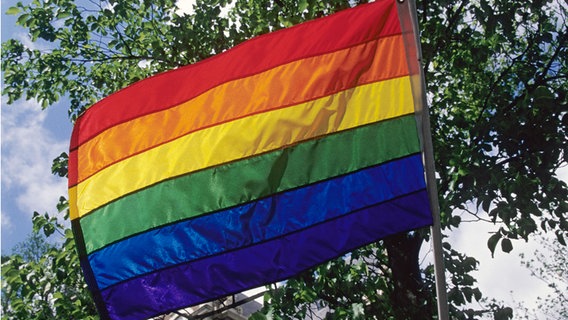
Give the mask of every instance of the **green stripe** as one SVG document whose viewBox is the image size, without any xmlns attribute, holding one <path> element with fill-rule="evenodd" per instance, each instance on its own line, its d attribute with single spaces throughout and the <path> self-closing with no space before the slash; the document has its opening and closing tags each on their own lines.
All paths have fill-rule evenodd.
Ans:
<svg viewBox="0 0 568 320">
<path fill-rule="evenodd" d="M 200 171 L 165 181 L 127 196 L 98 209 L 80 219 L 88 254 L 120 239 L 166 224 L 241 204 L 276 193 L 344 174 L 420 151 L 414 114 L 361 127 L 327 136 L 268 153 Z"/>
</svg>

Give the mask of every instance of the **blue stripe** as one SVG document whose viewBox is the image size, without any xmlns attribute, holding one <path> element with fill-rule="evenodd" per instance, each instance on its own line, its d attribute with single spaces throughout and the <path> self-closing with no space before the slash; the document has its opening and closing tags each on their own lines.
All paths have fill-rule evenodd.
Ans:
<svg viewBox="0 0 568 320">
<path fill-rule="evenodd" d="M 417 154 L 387 163 L 279 194 L 225 210 L 148 231 L 113 244 L 89 255 L 89 261 L 98 284 L 102 289 L 128 279 L 167 267 L 232 250 L 278 237 L 303 229 L 322 222 L 420 190 L 425 187 L 421 155 Z"/>
<path fill-rule="evenodd" d="M 430 225 L 432 220 L 426 190 L 418 192 L 349 214 L 273 240 L 165 269 L 124 282 L 103 290 L 101 294 L 107 306 L 111 317 L 117 319 L 143 319 L 170 311 L 178 310 L 186 306 L 195 305 L 266 284 L 286 279 L 323 262 L 339 256 L 356 248 L 393 234 Z"/>
</svg>

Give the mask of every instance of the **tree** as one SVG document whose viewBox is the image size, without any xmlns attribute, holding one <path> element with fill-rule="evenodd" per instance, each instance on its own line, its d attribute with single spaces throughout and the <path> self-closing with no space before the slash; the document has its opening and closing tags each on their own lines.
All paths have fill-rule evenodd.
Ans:
<svg viewBox="0 0 568 320">
<path fill-rule="evenodd" d="M 21 256 L 23 260 L 27 262 L 31 261 L 38 262 L 44 254 L 49 251 L 52 246 L 46 239 L 46 238 L 42 233 L 33 232 L 22 242 L 15 245 L 12 251 L 12 255 L 17 255 Z"/>
<path fill-rule="evenodd" d="M 538 307 L 538 312 L 535 310 L 529 310 L 521 305 L 519 309 L 524 310 L 523 318 L 528 319 L 537 319 L 539 314 L 543 315 L 548 319 L 568 319 L 568 258 L 565 252 L 567 248 L 557 243 L 552 243 L 541 235 L 537 239 L 540 248 L 535 250 L 533 255 L 529 257 L 521 254 L 522 259 L 522 263 L 531 273 L 531 275 L 541 280 L 550 288 L 552 292 L 546 296 L 537 298 Z"/>
<path fill-rule="evenodd" d="M 481 223 L 494 223 L 500 228 L 486 241 L 490 250 L 512 251 L 514 240 L 525 239 L 539 230 L 555 234 L 558 243 L 564 244 L 568 229 L 566 217 L 568 188 L 554 173 L 567 162 L 568 99 L 567 10 L 561 0 L 517 2 L 499 0 L 459 1 L 418 1 L 418 18 L 422 32 L 423 64 L 426 74 L 443 226 L 447 234 L 460 225 L 463 216 Z M 33 50 L 14 38 L 3 43 L 4 94 L 11 103 L 23 97 L 40 101 L 45 108 L 64 97 L 70 101 L 69 115 L 72 120 L 95 101 L 133 82 L 155 73 L 197 61 L 227 49 L 250 37 L 334 12 L 365 1 L 267 0 L 234 0 L 197 1 L 193 13 L 179 13 L 173 0 L 147 1 L 86 1 L 78 4 L 69 0 L 42 2 L 35 0 L 30 5 L 19 4 L 7 11 L 18 16 L 18 24 L 28 30 L 32 41 L 46 43 L 53 49 L 46 51 Z M 291 280 L 283 287 L 268 294 L 265 313 L 277 318 L 308 315 L 314 305 L 328 307 L 330 317 L 396 318 L 400 319 L 431 317 L 434 303 L 431 266 L 420 266 L 417 249 L 429 238 L 426 229 L 395 236 L 314 269 Z M 510 309 L 490 306 L 482 311 L 465 308 L 466 302 L 479 301 L 482 295 L 469 272 L 477 268 L 477 261 L 458 252 L 445 242 L 445 262 L 449 274 L 448 289 L 452 315 L 457 319 L 472 319 L 487 311 L 496 318 L 510 318 Z M 58 174 L 66 175 L 66 153 L 55 161 Z"/>
<path fill-rule="evenodd" d="M 2 257 L 2 288 L 1 295 L 2 307 L 1 311 L 2 319 L 97 319 L 95 307 L 82 276 L 73 236 L 71 230 L 60 223 L 56 217 L 52 217 L 48 214 L 41 215 L 36 212 L 33 218 L 34 231 L 27 240 L 16 248 L 14 254 Z M 58 234 L 60 238 L 58 243 L 53 245 L 46 243 L 46 237 Z M 65 207 L 64 200 L 59 207 Z"/>
</svg>

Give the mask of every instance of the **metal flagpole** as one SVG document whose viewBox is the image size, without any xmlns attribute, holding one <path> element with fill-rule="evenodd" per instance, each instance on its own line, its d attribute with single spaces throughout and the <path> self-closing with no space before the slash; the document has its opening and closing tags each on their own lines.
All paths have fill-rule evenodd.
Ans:
<svg viewBox="0 0 568 320">
<path fill-rule="evenodd" d="M 430 121 L 427 102 L 425 79 L 421 64 L 422 62 L 422 55 L 420 42 L 415 0 L 397 0 L 399 8 L 399 13 L 407 53 L 415 51 L 417 62 L 415 65 L 409 62 L 409 70 L 411 74 L 413 91 L 414 96 L 420 92 L 418 111 L 420 114 L 418 119 L 421 133 L 421 140 L 424 152 L 425 171 L 431 210 L 433 217 L 433 223 L 431 227 L 431 239 L 433 247 L 435 278 L 437 297 L 438 320 L 449 320 L 449 311 L 447 299 L 445 272 L 443 256 L 442 240 L 439 203 L 435 174 L 435 168 L 432 143 Z M 408 35 L 413 35 L 411 40 Z"/>
</svg>

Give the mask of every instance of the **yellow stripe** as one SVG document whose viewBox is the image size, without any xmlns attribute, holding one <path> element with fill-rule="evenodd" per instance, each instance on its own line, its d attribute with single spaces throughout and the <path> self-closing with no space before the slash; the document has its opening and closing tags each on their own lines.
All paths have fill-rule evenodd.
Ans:
<svg viewBox="0 0 568 320">
<path fill-rule="evenodd" d="M 71 219 L 79 217 L 117 198 L 166 179 L 216 165 L 280 148 L 305 140 L 414 112 L 412 95 L 409 77 L 402 77 L 358 87 L 302 104 L 255 115 L 198 131 L 124 160 L 104 169 L 70 189 L 70 195 L 77 187 L 77 212 L 72 212 Z"/>
</svg>

